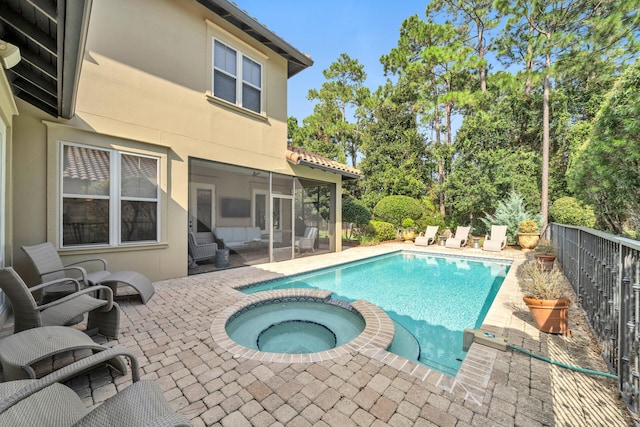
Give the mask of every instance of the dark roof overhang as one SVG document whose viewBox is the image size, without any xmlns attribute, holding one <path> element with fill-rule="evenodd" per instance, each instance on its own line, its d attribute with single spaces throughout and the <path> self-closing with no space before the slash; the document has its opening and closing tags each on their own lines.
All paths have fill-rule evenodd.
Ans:
<svg viewBox="0 0 640 427">
<path fill-rule="evenodd" d="M 0 0 L 0 39 L 17 46 L 20 50 L 21 62 L 6 71 L 14 95 L 55 117 L 71 118 L 74 114 L 77 85 L 82 61 L 91 8 L 92 0 Z"/>
</svg>

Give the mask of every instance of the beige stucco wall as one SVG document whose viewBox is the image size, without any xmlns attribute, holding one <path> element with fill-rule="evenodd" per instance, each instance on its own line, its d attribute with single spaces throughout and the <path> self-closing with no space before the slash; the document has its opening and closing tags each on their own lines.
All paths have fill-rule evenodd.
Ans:
<svg viewBox="0 0 640 427">
<path fill-rule="evenodd" d="M 14 137 L 16 169 L 13 176 L 17 197 L 13 207 L 15 248 L 48 240 L 58 244 L 58 212 L 59 140 L 158 156 L 161 160 L 162 211 L 160 244 L 127 247 L 61 250 L 66 262 L 85 257 L 89 254 L 107 258 L 112 270 L 135 269 L 155 280 L 187 275 L 188 175 L 188 159 L 194 157 L 341 184 L 339 175 L 289 164 L 285 159 L 286 139 L 287 64 L 285 59 L 233 27 L 194 0 L 94 0 L 78 91 L 75 117 L 70 121 L 55 119 L 19 100 L 20 117 L 15 121 Z M 263 83 L 264 115 L 255 114 L 213 99 L 210 95 L 211 36 L 218 38 L 263 64 Z M 13 249 L 16 268 L 33 281 L 27 260 L 19 249 Z M 337 224 L 340 228 L 340 208 L 338 200 Z"/>
</svg>

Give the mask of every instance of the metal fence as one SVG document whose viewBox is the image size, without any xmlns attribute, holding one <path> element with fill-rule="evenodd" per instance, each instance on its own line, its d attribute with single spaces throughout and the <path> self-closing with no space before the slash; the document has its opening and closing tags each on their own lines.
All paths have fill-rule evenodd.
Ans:
<svg viewBox="0 0 640 427">
<path fill-rule="evenodd" d="M 586 313 L 591 326 L 603 348 L 603 356 L 613 373 L 618 376 L 618 384 L 620 393 L 632 410 L 638 412 L 640 402 L 638 395 L 640 388 L 640 242 L 601 232 L 593 229 L 555 224 L 550 224 L 550 237 L 558 246 L 558 261 L 577 295 L 579 303 Z"/>
</svg>

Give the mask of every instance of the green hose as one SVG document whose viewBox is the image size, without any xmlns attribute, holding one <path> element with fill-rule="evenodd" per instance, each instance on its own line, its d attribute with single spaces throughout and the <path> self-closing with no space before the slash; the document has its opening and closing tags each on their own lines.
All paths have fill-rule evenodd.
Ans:
<svg viewBox="0 0 640 427">
<path fill-rule="evenodd" d="M 569 365 L 556 361 L 547 358 L 533 353 L 508 343 L 508 347 L 512 349 L 523 353 L 540 360 L 565 368 L 580 372 L 589 374 L 602 376 L 615 379 L 619 379 L 616 375 L 604 372 L 597 371 Z"/>
</svg>

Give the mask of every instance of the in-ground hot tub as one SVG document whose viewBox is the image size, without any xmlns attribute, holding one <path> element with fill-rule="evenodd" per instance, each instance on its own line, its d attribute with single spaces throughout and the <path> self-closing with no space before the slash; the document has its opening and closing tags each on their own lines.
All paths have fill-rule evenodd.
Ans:
<svg viewBox="0 0 640 427">
<path fill-rule="evenodd" d="M 347 305 L 341 306 L 336 300 L 304 297 L 302 298 L 288 297 L 267 300 L 244 308 L 231 317 L 226 325 L 226 331 L 233 340 L 248 348 L 268 352 L 295 354 L 303 354 L 329 350 L 353 340 L 365 329 L 365 322 L 361 315 Z"/>
<path fill-rule="evenodd" d="M 220 345 L 236 355 L 265 361 L 306 362 L 332 359 L 364 348 L 385 350 L 390 344 L 394 334 L 393 322 L 381 309 L 363 300 L 350 303 L 340 300 L 331 299 L 331 291 L 307 289 L 287 289 L 275 291 L 269 291 L 252 294 L 224 310 L 213 320 L 211 330 L 214 340 Z"/>
</svg>

